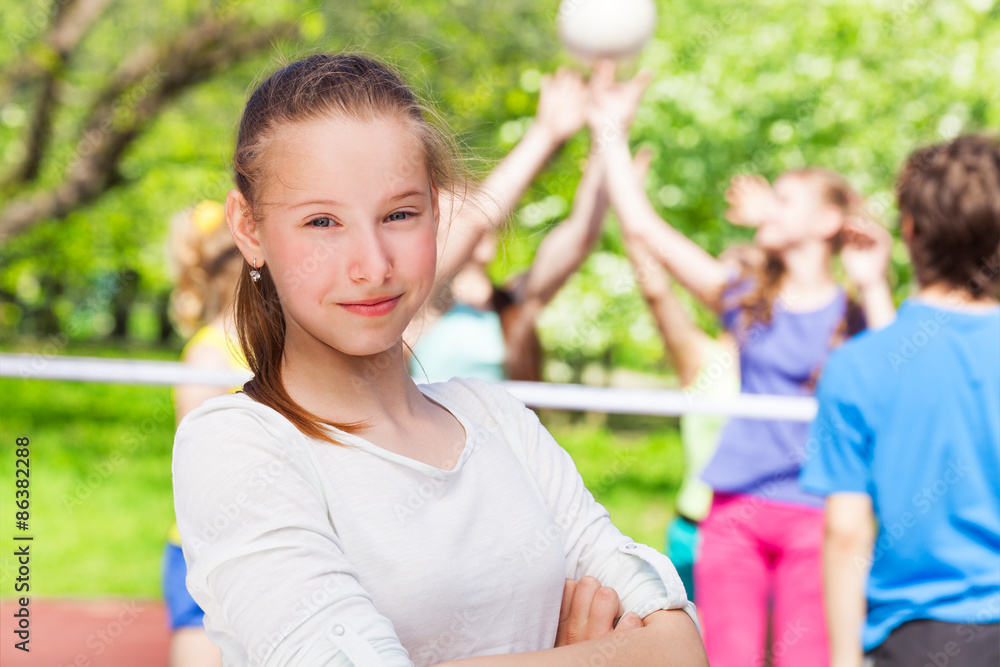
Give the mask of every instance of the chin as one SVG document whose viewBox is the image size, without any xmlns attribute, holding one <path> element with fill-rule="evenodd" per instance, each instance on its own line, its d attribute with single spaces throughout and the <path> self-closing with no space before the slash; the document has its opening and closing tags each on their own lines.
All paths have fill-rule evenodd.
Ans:
<svg viewBox="0 0 1000 667">
<path fill-rule="evenodd" d="M 369 357 L 379 355 L 390 351 L 398 345 L 401 335 L 392 340 L 377 340 L 353 341 L 350 345 L 338 346 L 337 349 L 342 353 L 349 356 L 358 357 Z"/>
</svg>

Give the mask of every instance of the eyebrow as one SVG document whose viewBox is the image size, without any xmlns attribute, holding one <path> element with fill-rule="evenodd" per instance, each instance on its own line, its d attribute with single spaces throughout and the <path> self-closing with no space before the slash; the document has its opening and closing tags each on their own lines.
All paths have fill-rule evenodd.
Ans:
<svg viewBox="0 0 1000 667">
<path fill-rule="evenodd" d="M 302 202 L 292 205 L 291 208 L 299 208 L 314 205 L 332 205 L 336 206 L 341 205 L 340 202 L 328 199 L 320 199 Z M 387 201 L 397 201 L 406 199 L 415 196 L 426 197 L 427 193 L 417 190 L 412 190 L 391 196 Z"/>
</svg>

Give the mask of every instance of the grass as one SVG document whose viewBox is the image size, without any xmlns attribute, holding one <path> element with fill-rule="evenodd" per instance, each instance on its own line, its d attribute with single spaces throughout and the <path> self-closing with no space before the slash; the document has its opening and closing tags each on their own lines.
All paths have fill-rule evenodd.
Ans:
<svg viewBox="0 0 1000 667">
<path fill-rule="evenodd" d="M 14 529 L 14 453 L 16 437 L 30 436 L 30 476 L 31 591 L 33 595 L 58 596 L 110 595 L 148 598 L 160 595 L 160 560 L 165 537 L 173 519 L 170 467 L 174 422 L 170 388 L 0 378 L 0 464 L 5 472 L 0 477 L 0 576 L 0 597 L 14 595 L 15 562 L 9 547 Z M 636 540 L 662 549 L 664 528 L 670 516 L 682 469 L 682 453 L 675 421 L 543 411 L 541 419 L 573 457 L 591 492 L 609 511 L 616 526 Z M 72 352 L 105 357 L 98 349 Z M 164 358 L 155 352 L 144 356 Z"/>
</svg>

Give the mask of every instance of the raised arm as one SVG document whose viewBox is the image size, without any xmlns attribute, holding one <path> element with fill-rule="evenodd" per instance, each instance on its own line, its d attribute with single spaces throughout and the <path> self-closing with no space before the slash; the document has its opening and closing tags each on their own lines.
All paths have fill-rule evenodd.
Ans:
<svg viewBox="0 0 1000 667">
<path fill-rule="evenodd" d="M 580 75 L 566 68 L 560 68 L 554 75 L 543 78 L 535 122 L 516 146 L 487 177 L 484 182 L 464 195 L 452 196 L 442 192 L 440 205 L 439 250 L 436 283 L 441 286 L 457 273 L 486 231 L 503 227 L 530 184 L 549 158 L 563 143 L 583 126 L 587 89 Z"/>
<path fill-rule="evenodd" d="M 848 222 L 844 229 L 845 241 L 840 256 L 848 279 L 856 286 L 868 328 L 879 329 L 891 323 L 895 318 L 895 308 L 890 287 L 886 277 L 892 248 L 892 238 L 889 232 L 874 220 L 859 216 Z"/>
<path fill-rule="evenodd" d="M 626 252 L 632 264 L 638 286 L 653 316 L 669 354 L 678 372 L 682 386 L 689 386 L 696 378 L 698 372 L 706 360 L 712 340 L 688 315 L 677 297 L 671 289 L 669 276 L 657 258 L 632 236 L 623 236 Z M 647 172 L 651 155 L 649 149 L 642 149 L 636 153 L 635 170 L 637 178 L 641 180 Z"/>
<path fill-rule="evenodd" d="M 539 310 L 548 304 L 573 273 L 577 270 L 598 240 L 607 207 L 607 197 L 601 160 L 592 154 L 576 191 L 571 214 L 547 234 L 537 250 L 522 289 L 521 298 L 527 307 L 533 310 Z"/>
<path fill-rule="evenodd" d="M 604 158 L 610 203 L 619 218 L 623 235 L 645 246 L 662 265 L 700 300 L 717 312 L 720 307 L 720 298 L 728 278 L 728 271 L 718 260 L 663 220 L 655 211 L 646 194 L 641 181 L 635 177 L 627 141 L 629 128 L 640 98 L 649 78 L 642 73 L 630 82 L 615 85 L 613 65 L 602 63 L 595 71 L 595 76 L 603 79 L 603 85 L 594 86 L 594 99 L 589 106 L 588 122 L 593 136 L 599 141 Z"/>
<path fill-rule="evenodd" d="M 618 217 L 626 243 L 642 245 L 685 287 L 691 291 L 699 300 L 717 312 L 721 309 L 721 296 L 728 279 L 728 272 L 723 264 L 693 241 L 671 226 L 656 213 L 640 183 L 631 171 L 631 156 L 624 136 L 616 136 L 607 142 L 605 157 L 610 202 Z"/>
</svg>

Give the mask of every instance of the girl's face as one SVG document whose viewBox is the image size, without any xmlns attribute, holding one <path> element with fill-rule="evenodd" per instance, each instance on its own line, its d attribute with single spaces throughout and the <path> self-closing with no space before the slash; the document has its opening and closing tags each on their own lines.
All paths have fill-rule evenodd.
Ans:
<svg viewBox="0 0 1000 667">
<path fill-rule="evenodd" d="M 279 128 L 268 152 L 274 167 L 261 195 L 260 220 L 249 235 L 259 249 L 241 247 L 245 256 L 264 261 L 277 289 L 286 320 L 286 348 L 313 349 L 316 341 L 350 356 L 365 356 L 386 351 L 400 342 L 403 331 L 432 289 L 436 264 L 437 191 L 432 187 L 418 140 L 404 122 L 393 120 L 354 121 L 331 117 Z"/>
<path fill-rule="evenodd" d="M 779 253 L 814 241 L 824 241 L 836 234 L 842 224 L 842 216 L 834 207 L 826 203 L 816 184 L 799 174 L 784 174 L 775 181 L 773 188 L 776 201 L 772 215 L 759 225 L 755 238 L 755 244 L 762 249 Z"/>
</svg>

